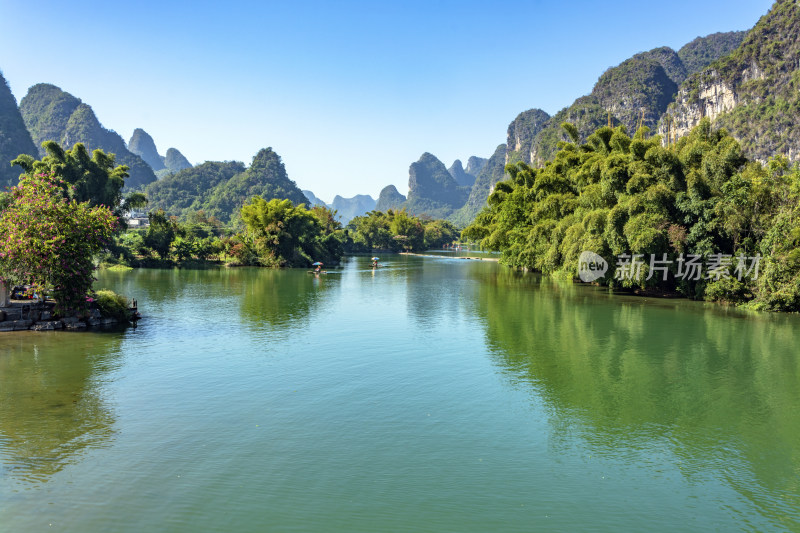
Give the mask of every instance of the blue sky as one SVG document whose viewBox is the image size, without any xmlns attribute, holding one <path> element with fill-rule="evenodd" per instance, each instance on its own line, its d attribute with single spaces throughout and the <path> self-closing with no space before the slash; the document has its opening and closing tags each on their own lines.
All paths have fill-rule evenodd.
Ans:
<svg viewBox="0 0 800 533">
<path fill-rule="evenodd" d="M 407 193 L 408 166 L 427 150 L 447 164 L 476 155 L 487 158 L 504 139 L 508 125 L 518 113 L 537 106 L 552 114 L 588 92 L 602 72 L 640 51 L 664 45 L 677 49 L 694 38 L 719 31 L 748 30 L 772 5 L 768 0 L 581 1 L 563 2 L 520 1 L 298 2 L 185 2 L 155 1 L 120 2 L 0 0 L 0 68 L 19 102 L 33 83 L 53 83 L 91 105 L 102 124 L 128 139 L 137 126 L 151 134 L 163 155 L 169 147 L 178 148 L 193 164 L 209 160 L 239 160 L 248 164 L 260 148 L 270 146 L 282 157 L 291 179 L 329 203 L 335 195 L 369 194 L 375 198 L 388 183 Z"/>
</svg>

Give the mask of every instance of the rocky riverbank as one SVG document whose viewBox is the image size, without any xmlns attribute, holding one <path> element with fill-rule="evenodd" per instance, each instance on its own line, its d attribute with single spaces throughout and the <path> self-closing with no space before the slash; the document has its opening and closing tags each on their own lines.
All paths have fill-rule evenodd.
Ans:
<svg viewBox="0 0 800 533">
<path fill-rule="evenodd" d="M 10 300 L 5 307 L 0 307 L 0 332 L 29 330 L 38 331 L 69 330 L 79 330 L 88 328 L 112 326 L 121 323 L 117 318 L 104 316 L 97 307 L 89 309 L 84 316 L 75 316 L 61 317 L 54 314 L 54 302 L 33 302 L 25 300 Z M 138 317 L 138 313 L 135 307 L 130 307 L 130 320 L 125 322 L 135 322 Z"/>
</svg>

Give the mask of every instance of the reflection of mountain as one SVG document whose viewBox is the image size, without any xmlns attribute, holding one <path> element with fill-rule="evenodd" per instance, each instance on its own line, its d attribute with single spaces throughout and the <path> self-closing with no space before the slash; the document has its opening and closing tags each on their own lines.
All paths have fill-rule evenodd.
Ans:
<svg viewBox="0 0 800 533">
<path fill-rule="evenodd" d="M 759 505 L 777 498 L 791 508 L 800 508 L 797 472 L 800 467 L 800 425 L 791 407 L 800 404 L 797 318 L 747 314 L 696 303 L 624 297 L 505 270 L 499 274 L 494 285 L 480 284 L 478 309 L 485 316 L 488 342 L 498 350 L 498 362 L 516 382 L 525 381 L 545 400 L 557 426 L 568 427 L 571 435 L 578 431 L 598 454 L 617 454 L 623 449 L 646 455 L 649 450 L 665 446 L 680 460 L 683 475 L 720 475 L 737 491 L 742 478 L 752 476 L 765 490 L 759 495 L 745 489 L 739 491 Z"/>
<path fill-rule="evenodd" d="M 99 378 L 113 363 L 109 355 L 119 348 L 120 338 L 117 334 L 84 332 L 71 335 L 63 333 L 37 336 L 34 340 L 30 335 L 4 334 L 0 339 L 0 475 L 7 471 L 11 476 L 30 482 L 44 481 L 67 465 L 76 461 L 86 449 L 104 446 L 109 443 L 113 429 L 114 415 L 102 399 L 97 385 Z M 66 334 L 71 342 L 62 342 Z"/>
</svg>

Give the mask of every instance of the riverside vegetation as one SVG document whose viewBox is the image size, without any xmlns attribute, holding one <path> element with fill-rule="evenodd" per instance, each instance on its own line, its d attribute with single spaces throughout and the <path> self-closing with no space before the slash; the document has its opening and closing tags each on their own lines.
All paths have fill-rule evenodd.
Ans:
<svg viewBox="0 0 800 533">
<path fill-rule="evenodd" d="M 653 276 L 646 258 L 639 277 L 619 275 L 620 265 L 609 261 L 609 273 L 598 282 L 613 288 L 680 295 L 692 298 L 745 304 L 761 310 L 800 311 L 800 167 L 777 155 L 764 165 L 746 158 L 739 143 L 723 129 L 714 130 L 706 119 L 687 135 L 668 147 L 663 147 L 660 136 L 649 137 L 645 126 L 631 138 L 623 127 L 600 127 L 582 143 L 574 124 L 562 124 L 572 142 L 561 142 L 553 161 L 538 169 L 519 161 L 506 167 L 511 179 L 498 183 L 485 208 L 464 232 L 462 237 L 478 241 L 485 247 L 501 251 L 503 264 L 574 278 L 582 252 L 591 251 L 607 259 L 625 254 L 664 259 L 669 271 Z M 678 271 L 686 253 L 706 258 L 724 255 L 730 261 L 713 276 L 681 277 Z M 736 257 L 762 257 L 758 276 L 736 276 Z"/>
</svg>

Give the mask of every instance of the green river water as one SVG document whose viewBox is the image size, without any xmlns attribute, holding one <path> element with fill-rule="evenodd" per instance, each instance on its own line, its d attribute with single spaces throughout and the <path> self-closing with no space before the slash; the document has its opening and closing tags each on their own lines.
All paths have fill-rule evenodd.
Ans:
<svg viewBox="0 0 800 533">
<path fill-rule="evenodd" d="M 136 329 L 96 332 L 0 333 L 0 532 L 287 531 L 800 531 L 800 316 L 762 314 L 688 301 L 635 298 L 509 270 L 493 262 L 444 258 L 387 256 L 374 272 L 367 258 L 349 258 L 341 268 L 318 277 L 303 270 L 226 269 L 205 271 L 140 270 L 127 273 L 101 272 L 98 284 L 137 299 L 144 318 Z"/>
</svg>

